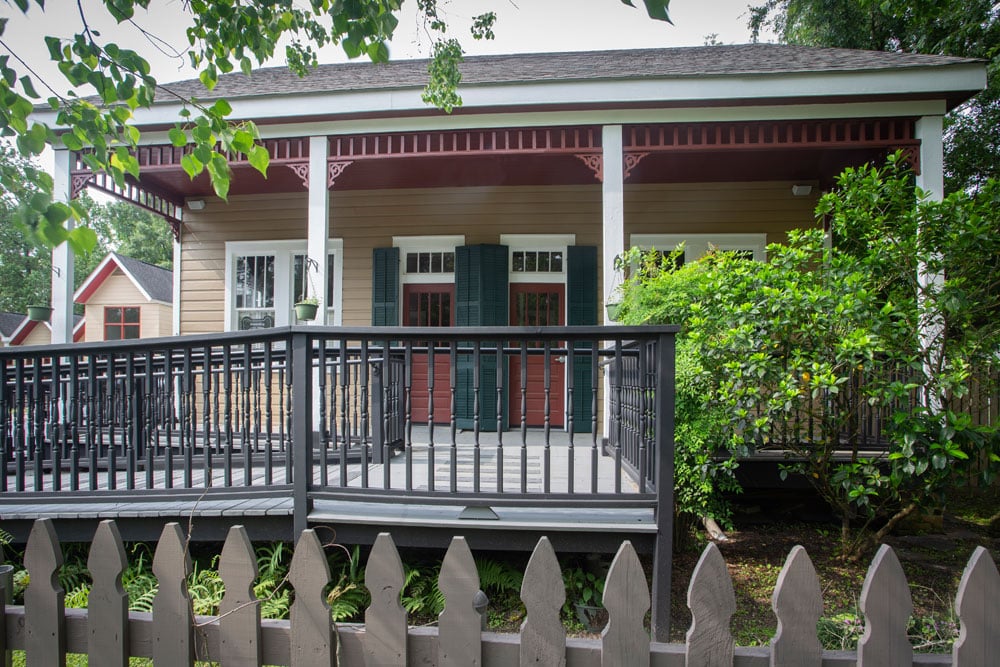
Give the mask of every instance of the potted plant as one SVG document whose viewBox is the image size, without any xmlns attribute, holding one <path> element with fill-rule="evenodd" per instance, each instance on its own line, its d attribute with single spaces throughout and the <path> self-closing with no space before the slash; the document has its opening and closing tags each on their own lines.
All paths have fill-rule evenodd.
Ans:
<svg viewBox="0 0 1000 667">
<path fill-rule="evenodd" d="M 294 308 L 296 315 L 297 321 L 311 321 L 315 319 L 318 311 L 319 303 L 318 298 L 314 297 L 304 297 L 294 304 Z"/>
<path fill-rule="evenodd" d="M 312 259 L 306 256 L 305 261 L 304 271 L 306 278 L 306 284 L 303 285 L 303 293 L 298 301 L 295 302 L 294 307 L 297 321 L 310 321 L 315 320 L 319 306 L 319 300 L 316 294 L 318 293 L 313 282 L 310 269 L 315 266 L 318 270 L 318 264 Z M 313 296 L 308 295 L 310 290 Z"/>
<path fill-rule="evenodd" d="M 27 312 L 29 320 L 34 321 L 48 321 L 51 316 L 52 311 L 52 307 L 48 305 L 27 305 Z"/>
</svg>

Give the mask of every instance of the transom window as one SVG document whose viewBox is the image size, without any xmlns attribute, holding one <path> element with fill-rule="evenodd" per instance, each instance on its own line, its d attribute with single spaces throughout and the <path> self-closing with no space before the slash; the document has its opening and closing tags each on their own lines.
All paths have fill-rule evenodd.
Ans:
<svg viewBox="0 0 1000 667">
<path fill-rule="evenodd" d="M 653 249 L 667 253 L 684 243 L 684 255 L 678 258 L 678 266 L 695 261 L 713 249 L 734 252 L 738 257 L 760 261 L 766 261 L 766 234 L 721 234 L 631 234 L 630 244 L 646 250 Z"/>
<path fill-rule="evenodd" d="M 564 255 L 561 250 L 551 250 L 530 251 L 516 250 L 511 253 L 512 261 L 511 270 L 515 273 L 547 272 L 558 273 L 563 272 L 563 261 Z"/>
<path fill-rule="evenodd" d="M 104 340 L 124 340 L 140 338 L 140 307 L 104 307 Z"/>
<path fill-rule="evenodd" d="M 432 251 L 430 252 L 406 252 L 406 273 L 413 274 L 433 274 L 454 273 L 455 251 Z"/>
</svg>

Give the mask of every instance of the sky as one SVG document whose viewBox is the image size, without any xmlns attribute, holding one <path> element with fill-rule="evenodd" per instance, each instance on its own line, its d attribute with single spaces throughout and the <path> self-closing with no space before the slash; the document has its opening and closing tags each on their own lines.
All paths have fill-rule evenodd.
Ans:
<svg viewBox="0 0 1000 667">
<path fill-rule="evenodd" d="M 642 1 L 635 0 L 635 9 L 615 0 L 439 0 L 439 7 L 470 55 L 594 50 L 702 45 L 712 33 L 724 44 L 749 42 L 749 31 L 746 26 L 748 0 L 672 0 L 670 10 L 674 25 L 648 19 Z M 162 83 L 195 77 L 196 73 L 187 67 L 186 59 L 167 54 L 182 52 L 186 45 L 184 0 L 152 0 L 149 12 L 138 8 L 134 23 L 163 42 L 151 43 L 136 26 L 116 24 L 103 12 L 101 0 L 83 0 L 82 5 L 89 23 L 106 39 L 136 50 L 151 62 L 153 76 Z M 46 80 L 59 81 L 59 75 L 50 63 L 43 35 L 69 37 L 80 30 L 81 22 L 74 0 L 48 0 L 44 14 L 33 4 L 27 16 L 23 16 L 12 3 L 0 3 L 0 14 L 11 18 L 2 40 Z M 416 1 L 404 2 L 397 34 L 390 47 L 391 59 L 422 58 L 428 55 L 430 42 L 416 17 Z M 471 17 L 491 9 L 497 12 L 496 40 L 477 42 L 468 36 L 467 26 Z M 328 47 L 321 52 L 320 62 L 342 62 L 348 60 L 339 47 Z M 282 65 L 282 57 L 270 64 Z"/>
</svg>

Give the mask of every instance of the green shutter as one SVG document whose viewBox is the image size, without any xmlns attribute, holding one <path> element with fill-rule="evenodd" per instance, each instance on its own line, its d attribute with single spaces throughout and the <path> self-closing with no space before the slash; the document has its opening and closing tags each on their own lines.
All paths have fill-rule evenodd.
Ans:
<svg viewBox="0 0 1000 667">
<path fill-rule="evenodd" d="M 482 245 L 456 247 L 455 270 L 456 300 L 456 326 L 506 326 L 508 322 L 509 285 L 508 280 L 508 249 L 505 245 Z M 472 351 L 461 351 L 458 356 L 456 374 L 456 416 L 458 428 L 469 429 L 474 428 L 474 357 Z M 480 359 L 480 431 L 492 431 L 497 429 L 496 393 L 497 359 L 495 354 L 481 354 Z M 504 382 L 502 411 L 506 412 L 506 381 Z M 463 349 L 471 347 L 469 343 L 462 345 Z M 508 374 L 504 368 L 504 380 Z M 495 343 L 484 343 L 491 347 Z"/>
<path fill-rule="evenodd" d="M 567 250 L 567 325 L 598 325 L 597 272 L 597 248 L 593 246 L 569 246 Z M 577 343 L 577 348 L 586 348 L 589 354 L 574 354 L 573 375 L 573 415 L 575 432 L 590 432 L 593 414 L 592 409 L 592 394 L 593 390 L 591 356 L 588 351 L 593 347 L 588 343 Z"/>
<path fill-rule="evenodd" d="M 397 247 L 373 249 L 372 278 L 372 326 L 396 326 L 400 325 L 399 312 L 399 270 L 400 254 Z"/>
</svg>

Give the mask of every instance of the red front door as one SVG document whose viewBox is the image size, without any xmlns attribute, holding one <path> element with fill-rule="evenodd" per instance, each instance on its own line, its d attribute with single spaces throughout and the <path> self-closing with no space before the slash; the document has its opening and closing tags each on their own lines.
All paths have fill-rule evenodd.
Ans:
<svg viewBox="0 0 1000 667">
<path fill-rule="evenodd" d="M 403 326 L 414 327 L 454 326 L 455 284 L 403 284 Z M 411 393 L 411 420 L 415 423 L 427 423 L 430 412 L 428 379 L 429 373 L 429 362 L 427 353 L 415 353 L 412 358 Z M 448 423 L 451 417 L 450 396 L 450 361 L 447 353 L 441 352 L 434 355 L 433 419 L 434 423 Z M 434 345 L 434 341 L 427 341 L 420 344 Z"/>
<path fill-rule="evenodd" d="M 561 326 L 565 324 L 565 286 L 561 284 L 534 283 L 530 284 L 513 283 L 510 288 L 510 326 Z M 531 426 L 543 426 L 545 422 L 546 395 L 545 386 L 545 358 L 543 354 L 528 354 L 526 368 L 526 389 L 523 397 L 526 404 L 526 425 Z M 551 355 L 549 386 L 549 426 L 562 428 L 564 424 L 564 401 L 565 369 L 564 358 Z M 522 410 L 521 355 L 513 355 L 510 366 L 509 399 L 510 427 L 520 426 Z M 544 346 L 539 342 L 530 345 L 534 349 L 540 349 Z"/>
</svg>

